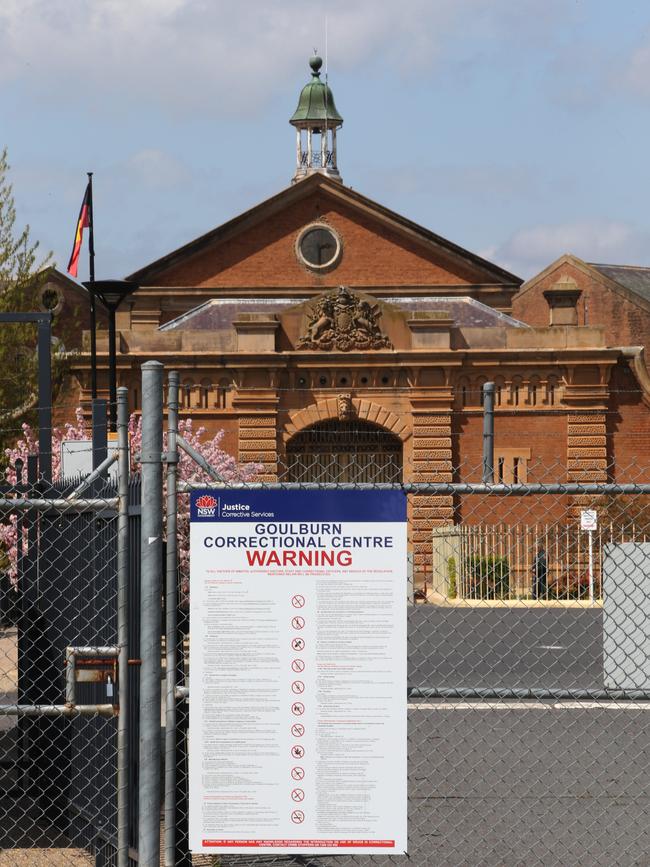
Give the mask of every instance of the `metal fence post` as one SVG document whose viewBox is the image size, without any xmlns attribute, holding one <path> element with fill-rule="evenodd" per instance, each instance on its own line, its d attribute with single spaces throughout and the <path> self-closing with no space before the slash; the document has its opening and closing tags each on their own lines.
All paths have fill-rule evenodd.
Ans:
<svg viewBox="0 0 650 867">
<path fill-rule="evenodd" d="M 161 760 L 161 614 L 162 592 L 162 433 L 163 407 L 163 365 L 151 360 L 142 366 L 142 436 L 141 457 L 142 473 L 141 560 L 140 698 L 139 787 L 139 864 L 143 867 L 158 867 L 160 856 L 160 782 Z"/>
<path fill-rule="evenodd" d="M 51 369 L 51 340 L 52 314 L 46 314 L 38 322 L 38 393 L 39 407 L 38 411 L 40 472 L 44 480 L 48 482 L 52 482 L 52 392 Z"/>
<path fill-rule="evenodd" d="M 92 403 L 92 446 L 93 456 L 92 465 L 94 471 L 106 458 L 108 453 L 107 446 L 107 404 L 105 399 L 93 398 Z M 128 433 L 127 435 L 127 449 L 128 447 Z M 127 418 L 127 427 L 128 425 L 128 416 Z"/>
<path fill-rule="evenodd" d="M 485 484 L 494 484 L 494 408 L 495 386 L 495 382 L 487 382 L 483 384 L 483 449 L 482 482 Z"/>
<path fill-rule="evenodd" d="M 128 664 L 128 636 L 129 526 L 128 509 L 129 470 L 128 413 L 128 390 L 122 386 L 117 393 L 118 471 L 118 494 L 119 498 L 117 554 L 117 610 L 118 674 L 119 712 L 117 742 L 118 759 L 117 780 L 117 849 L 118 867 L 129 867 L 129 793 L 128 686 L 129 677 Z M 106 409 L 105 402 L 101 401 L 103 408 L 104 436 L 105 432 Z M 93 400 L 93 414 L 100 401 Z"/>
<path fill-rule="evenodd" d="M 165 737 L 165 787 L 164 800 L 165 828 L 164 861 L 165 867 L 174 867 L 176 860 L 176 730 L 177 721 L 176 704 L 177 644 L 178 567 L 177 548 L 177 493 L 176 476 L 179 456 L 177 452 L 179 376 L 178 371 L 170 371 L 168 382 L 167 465 L 166 531 L 167 535 L 166 560 L 166 726 Z"/>
</svg>

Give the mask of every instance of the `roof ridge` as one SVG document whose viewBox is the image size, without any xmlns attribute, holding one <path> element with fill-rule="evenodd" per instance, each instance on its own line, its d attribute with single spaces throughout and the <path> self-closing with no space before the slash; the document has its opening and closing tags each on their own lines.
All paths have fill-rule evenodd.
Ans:
<svg viewBox="0 0 650 867">
<path fill-rule="evenodd" d="M 635 270 L 646 270 L 650 271 L 650 265 L 637 265 L 625 264 L 603 263 L 588 262 L 588 264 L 594 267 L 602 267 L 615 268 Z"/>
</svg>

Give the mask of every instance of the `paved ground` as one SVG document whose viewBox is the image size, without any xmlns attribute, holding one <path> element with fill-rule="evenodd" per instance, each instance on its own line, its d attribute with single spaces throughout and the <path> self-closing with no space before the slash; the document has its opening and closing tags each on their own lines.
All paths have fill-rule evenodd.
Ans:
<svg viewBox="0 0 650 867">
<path fill-rule="evenodd" d="M 409 707 L 410 842 L 408 863 L 421 867 L 493 867 L 597 865 L 650 865 L 650 703 L 454 702 L 428 702 Z M 410 611 L 410 684 L 421 686 L 466 686 L 602 688 L 601 612 L 597 610 L 550 610 L 434 608 L 422 606 Z M 341 858 L 221 858 L 221 867 L 260 867 L 268 864 L 323 867 L 405 864 L 405 858 Z M 0 865 L 80 864 L 78 853 L 52 852 L 50 860 L 24 860 L 30 853 L 0 852 Z M 0 808 L 8 802 L 0 796 Z"/>
<path fill-rule="evenodd" d="M 562 688 L 602 688 L 602 612 L 599 608 L 541 609 L 416 606 L 409 610 L 409 686 L 457 687 Z"/>
</svg>

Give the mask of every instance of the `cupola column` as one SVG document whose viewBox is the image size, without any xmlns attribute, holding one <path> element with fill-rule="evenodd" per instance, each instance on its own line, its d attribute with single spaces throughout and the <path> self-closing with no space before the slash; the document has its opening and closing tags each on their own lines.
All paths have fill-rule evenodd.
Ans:
<svg viewBox="0 0 650 867">
<path fill-rule="evenodd" d="M 337 111 L 332 92 L 327 83 L 320 80 L 320 71 L 323 60 L 315 55 L 310 61 L 312 72 L 312 79 L 301 91 L 298 106 L 289 122 L 297 128 L 297 158 L 296 171 L 293 178 L 294 183 L 311 174 L 318 173 L 324 174 L 336 180 L 341 180 L 337 164 L 336 131 L 343 123 L 343 119 Z M 302 151 L 302 130 L 306 131 L 306 151 Z M 315 148 L 314 135 L 320 135 L 320 148 Z"/>
</svg>

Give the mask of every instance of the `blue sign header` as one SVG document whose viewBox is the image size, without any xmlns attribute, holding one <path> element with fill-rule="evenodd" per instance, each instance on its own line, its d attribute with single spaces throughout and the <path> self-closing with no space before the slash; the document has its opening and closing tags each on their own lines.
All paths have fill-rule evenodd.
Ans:
<svg viewBox="0 0 650 867">
<path fill-rule="evenodd" d="M 282 521 L 298 521 L 381 522 L 406 522 L 407 497 L 402 491 L 308 490 L 238 490 L 194 491 L 191 495 L 191 521 L 207 522 L 244 521 L 271 522 Z"/>
</svg>

